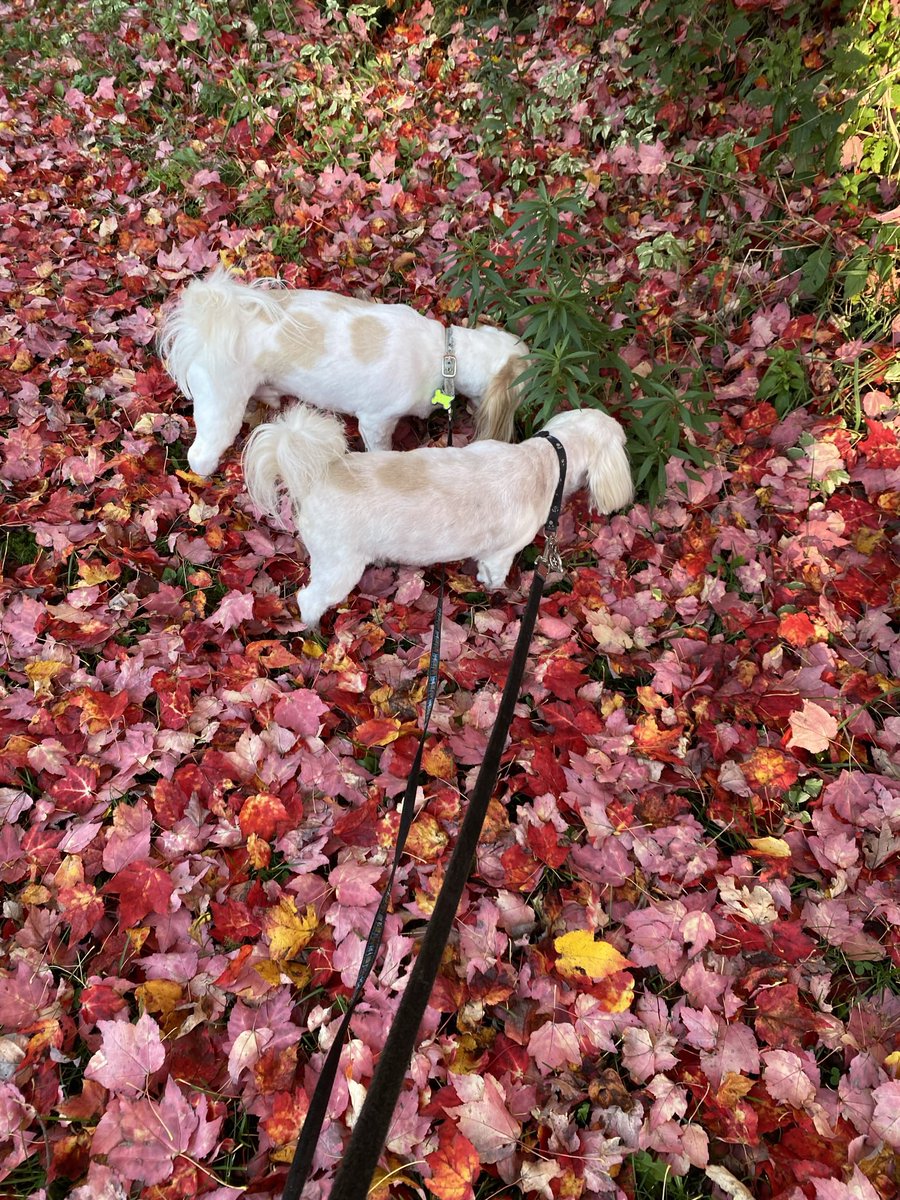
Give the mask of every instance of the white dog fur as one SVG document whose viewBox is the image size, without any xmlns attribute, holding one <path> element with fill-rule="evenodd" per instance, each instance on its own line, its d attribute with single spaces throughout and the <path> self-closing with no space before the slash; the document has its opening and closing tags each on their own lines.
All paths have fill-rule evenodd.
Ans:
<svg viewBox="0 0 900 1200">
<path fill-rule="evenodd" d="M 210 475 L 239 432 L 251 396 L 271 403 L 283 394 L 297 396 L 309 404 L 355 416 L 367 450 L 390 450 L 393 430 L 401 416 L 427 417 L 436 388 L 442 387 L 445 326 L 404 305 L 360 301 L 331 292 L 268 287 L 242 283 L 221 267 L 191 282 L 163 319 L 158 341 L 161 358 L 182 392 L 193 401 L 196 435 L 187 455 L 190 468 L 199 475 Z M 476 438 L 512 439 L 514 414 L 520 398 L 517 380 L 528 348 L 516 335 L 488 326 L 454 328 L 454 350 L 457 357 L 456 388 L 476 406 Z"/>
<path fill-rule="evenodd" d="M 479 580 L 488 590 L 501 587 L 517 552 L 532 541 L 547 519 L 559 472 L 556 451 L 547 439 L 538 436 L 516 446 L 489 439 L 463 447 L 423 448 L 405 452 L 349 453 L 342 424 L 334 418 L 299 404 L 250 433 L 243 454 L 245 481 L 251 498 L 260 510 L 277 517 L 284 488 L 293 504 L 296 524 L 310 557 L 310 580 L 297 596 L 302 621 L 315 628 L 323 612 L 347 597 L 369 564 L 392 562 L 418 566 L 472 558 L 477 559 Z M 606 514 L 631 503 L 633 490 L 623 428 L 612 418 L 591 408 L 558 414 L 544 427 L 564 445 L 568 460 L 564 496 L 586 486 L 597 511 Z"/>
</svg>

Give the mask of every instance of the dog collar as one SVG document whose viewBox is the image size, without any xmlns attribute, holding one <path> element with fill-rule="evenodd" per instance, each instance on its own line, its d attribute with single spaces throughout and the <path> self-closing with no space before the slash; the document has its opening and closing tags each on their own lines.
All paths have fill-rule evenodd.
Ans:
<svg viewBox="0 0 900 1200">
<path fill-rule="evenodd" d="M 446 325 L 445 330 L 445 349 L 442 361 L 442 379 L 444 392 L 454 398 L 455 394 L 457 367 L 457 361 L 454 349 L 454 335 L 452 325 Z"/>
<path fill-rule="evenodd" d="M 445 328 L 445 346 L 441 367 L 442 383 L 441 387 L 436 389 L 432 398 L 431 403 L 442 407 L 449 412 L 455 399 L 456 387 L 457 360 L 454 350 L 454 344 L 453 327 L 448 324 Z"/>
</svg>

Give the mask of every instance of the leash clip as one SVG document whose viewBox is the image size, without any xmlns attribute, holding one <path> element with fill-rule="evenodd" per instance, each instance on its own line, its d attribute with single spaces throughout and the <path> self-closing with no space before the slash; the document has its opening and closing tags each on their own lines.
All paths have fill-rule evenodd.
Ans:
<svg viewBox="0 0 900 1200">
<path fill-rule="evenodd" d="M 545 537 L 545 545 L 544 552 L 538 557 L 537 561 L 546 567 L 549 573 L 563 572 L 563 563 L 558 546 L 555 532 L 548 532 Z"/>
<path fill-rule="evenodd" d="M 446 380 L 455 378 L 457 373 L 457 360 L 455 354 L 451 353 L 446 353 L 442 359 L 442 377 Z"/>
</svg>

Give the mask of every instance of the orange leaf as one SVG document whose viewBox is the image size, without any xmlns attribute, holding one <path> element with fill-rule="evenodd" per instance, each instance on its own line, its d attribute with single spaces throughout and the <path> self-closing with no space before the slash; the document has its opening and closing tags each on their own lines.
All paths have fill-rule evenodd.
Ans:
<svg viewBox="0 0 900 1200">
<path fill-rule="evenodd" d="M 827 632 L 822 626 L 815 623 L 806 612 L 797 612 L 783 615 L 780 619 L 778 625 L 778 634 L 780 638 L 795 647 L 802 648 L 815 641 L 826 640 Z"/>
<path fill-rule="evenodd" d="M 363 747 L 384 746 L 394 741 L 400 736 L 401 722 L 395 718 L 373 718 L 357 726 L 352 739 Z"/>
<path fill-rule="evenodd" d="M 262 1119 L 260 1123 L 275 1147 L 291 1147 L 291 1153 L 281 1157 L 275 1156 L 277 1160 L 290 1162 L 293 1154 L 292 1144 L 296 1139 L 309 1107 L 308 1099 L 303 1092 L 296 1094 L 285 1091 L 274 1094 L 271 1115 Z"/>
<path fill-rule="evenodd" d="M 478 1154 L 471 1142 L 460 1133 L 452 1123 L 445 1121 L 440 1130 L 438 1149 L 425 1158 L 432 1171 L 431 1178 L 425 1182 L 428 1190 L 440 1200 L 471 1200 L 474 1196 L 473 1182 L 480 1170 L 480 1162 Z"/>
<path fill-rule="evenodd" d="M 676 762 L 684 759 L 684 753 L 680 751 L 679 743 L 684 729 L 682 724 L 671 727 L 660 726 L 654 717 L 650 714 L 638 717 L 633 734 L 635 750 L 646 757 L 660 761 Z"/>
<path fill-rule="evenodd" d="M 423 754 L 423 766 L 426 772 L 433 778 L 437 778 L 449 781 L 456 781 L 456 765 L 453 756 L 445 744 L 440 743 L 428 747 Z"/>
<path fill-rule="evenodd" d="M 412 859 L 425 862 L 434 862 L 440 857 L 448 842 L 448 835 L 442 830 L 433 816 L 426 812 L 420 812 L 410 830 L 406 848 L 406 852 Z"/>
<path fill-rule="evenodd" d="M 266 840 L 271 839 L 274 835 L 290 825 L 290 817 L 282 802 L 277 796 L 267 793 L 259 793 L 248 798 L 242 806 L 239 816 L 240 828 L 245 837 L 255 834 Z"/>
<path fill-rule="evenodd" d="M 269 639 L 249 643 L 246 648 L 246 656 L 251 661 L 255 661 L 265 668 L 270 669 L 278 669 L 293 666 L 299 663 L 300 659 L 284 647 L 282 643 L 273 639 Z"/>
<path fill-rule="evenodd" d="M 799 764 L 792 758 L 787 756 L 774 747 L 761 747 L 756 748 L 745 762 L 741 764 L 741 771 L 753 789 L 763 789 L 785 791 L 795 783 L 799 776 Z"/>
</svg>

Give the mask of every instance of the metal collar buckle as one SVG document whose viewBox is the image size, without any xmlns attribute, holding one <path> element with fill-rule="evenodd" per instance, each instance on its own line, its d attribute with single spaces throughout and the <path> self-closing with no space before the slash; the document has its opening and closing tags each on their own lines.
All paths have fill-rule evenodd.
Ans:
<svg viewBox="0 0 900 1200">
<path fill-rule="evenodd" d="M 452 395 L 452 390 L 457 372 L 457 360 L 454 350 L 453 328 L 448 325 L 445 329 L 445 350 L 442 360 L 441 372 L 444 383 L 450 383 L 451 386 L 445 389 Z"/>
</svg>

